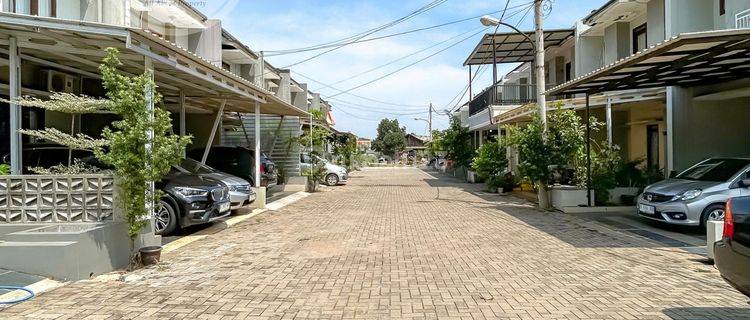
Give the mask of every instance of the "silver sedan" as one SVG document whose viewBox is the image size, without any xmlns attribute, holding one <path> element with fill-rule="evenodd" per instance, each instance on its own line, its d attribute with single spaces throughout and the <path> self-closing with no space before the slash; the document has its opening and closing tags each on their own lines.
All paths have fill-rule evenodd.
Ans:
<svg viewBox="0 0 750 320">
<path fill-rule="evenodd" d="M 704 226 L 708 220 L 718 221 L 723 220 L 727 198 L 746 195 L 750 195 L 750 190 L 741 181 L 750 177 L 750 159 L 744 158 L 710 158 L 699 163 L 682 172 L 673 178 L 655 183 L 645 188 L 643 193 L 638 197 L 637 206 L 638 213 L 641 217 L 673 224 L 697 226 Z"/>
</svg>

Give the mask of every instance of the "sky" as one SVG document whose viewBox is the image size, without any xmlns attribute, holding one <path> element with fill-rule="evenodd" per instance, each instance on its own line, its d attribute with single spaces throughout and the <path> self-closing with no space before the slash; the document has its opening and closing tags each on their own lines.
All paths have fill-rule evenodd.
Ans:
<svg viewBox="0 0 750 320">
<path fill-rule="evenodd" d="M 416 118 L 427 119 L 429 103 L 439 112 L 453 107 L 468 83 L 468 68 L 462 64 L 484 33 L 491 33 L 495 28 L 485 29 L 476 18 L 441 27 L 383 39 L 348 45 L 291 67 L 293 79 L 301 83 L 307 83 L 310 90 L 320 93 L 332 106 L 337 130 L 352 132 L 361 137 L 375 138 L 378 122 L 383 118 L 397 118 L 409 133 L 427 134 L 427 122 Z M 190 2 L 211 19 L 221 19 L 223 27 L 255 51 L 267 51 L 267 60 L 278 69 L 308 58 L 325 50 L 272 56 L 274 51 L 303 48 L 345 38 L 394 21 L 428 4 L 431 0 L 206 0 Z M 505 0 L 447 0 L 440 5 L 400 23 L 367 36 L 363 39 L 392 34 L 501 11 L 505 5 Z M 601 6 L 606 0 L 551 0 L 551 10 L 544 20 L 544 28 L 569 28 L 591 11 Z M 519 26 L 521 30 L 533 30 L 533 10 L 530 6 L 531 0 L 510 0 L 505 21 Z M 473 85 L 474 94 L 491 84 L 491 68 L 487 67 Z M 433 129 L 444 129 L 448 126 L 449 116 L 433 113 Z M 513 69 L 515 64 L 498 65 L 499 77 Z M 381 77 L 382 79 L 353 90 L 346 94 L 336 94 Z M 501 27 L 497 32 L 509 32 Z M 468 98 L 465 94 L 460 105 Z"/>
</svg>

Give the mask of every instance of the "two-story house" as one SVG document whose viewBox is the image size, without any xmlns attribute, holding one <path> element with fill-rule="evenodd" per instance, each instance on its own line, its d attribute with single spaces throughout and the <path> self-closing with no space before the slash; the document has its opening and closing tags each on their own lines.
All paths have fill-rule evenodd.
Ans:
<svg viewBox="0 0 750 320">
<path fill-rule="evenodd" d="M 703 159 L 714 156 L 750 156 L 750 148 L 745 144 L 750 135 L 743 130 L 745 119 L 750 116 L 748 88 L 748 75 L 745 68 L 750 67 L 741 41 L 750 35 L 741 29 L 750 28 L 750 0 L 668 0 L 629 1 L 609 1 L 578 23 L 576 42 L 577 78 L 587 78 L 588 83 L 574 82 L 566 87 L 590 88 L 600 86 L 608 88 L 591 96 L 591 110 L 597 118 L 606 120 L 606 131 L 596 139 L 619 145 L 625 158 L 629 160 L 643 159 L 646 166 L 669 172 L 682 170 Z M 674 43 L 686 37 L 690 37 L 686 44 Z M 681 47 L 671 50 L 670 45 Z M 558 89 L 552 93 L 566 92 Z"/>
</svg>

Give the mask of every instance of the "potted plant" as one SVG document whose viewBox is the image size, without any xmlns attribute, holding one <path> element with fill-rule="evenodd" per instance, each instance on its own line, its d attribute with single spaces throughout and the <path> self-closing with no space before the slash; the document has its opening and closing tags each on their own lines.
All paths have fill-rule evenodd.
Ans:
<svg viewBox="0 0 750 320">
<path fill-rule="evenodd" d="M 577 186 L 553 187 L 554 197 L 550 193 L 550 186 L 554 172 L 558 168 L 567 168 L 585 149 L 585 126 L 578 115 L 572 110 L 563 109 L 558 105 L 555 109 L 547 114 L 547 131 L 545 132 L 542 120 L 538 112 L 534 110 L 531 115 L 531 122 L 523 126 L 508 128 L 508 144 L 518 150 L 520 160 L 518 166 L 519 171 L 524 179 L 531 181 L 538 193 L 539 207 L 543 209 L 550 209 L 550 200 L 564 200 L 555 206 L 565 205 L 569 203 L 565 194 L 573 191 L 580 194 L 580 190 Z M 594 119 L 590 119 L 593 128 L 597 128 L 598 124 Z M 583 191 L 584 198 L 587 193 Z"/>
<path fill-rule="evenodd" d="M 109 110 L 119 116 L 120 120 L 115 121 L 101 132 L 108 147 L 94 149 L 97 158 L 105 164 L 113 167 L 117 180 L 120 204 L 128 225 L 128 232 L 133 250 L 136 239 L 153 218 L 153 210 L 161 195 L 158 190 L 153 190 L 150 182 L 161 180 L 174 164 L 178 164 L 181 160 L 184 149 L 191 140 L 191 136 L 178 136 L 170 133 L 172 127 L 169 112 L 162 108 L 148 108 L 161 103 L 161 95 L 156 92 L 156 85 L 148 72 L 133 77 L 122 73 L 117 69 L 122 65 L 118 57 L 118 50 L 114 48 L 107 48 L 105 57 L 100 67 L 104 87 L 107 91 L 106 95 L 109 102 Z M 159 248 L 147 248 L 147 258 L 158 258 Z M 143 262 L 150 263 L 153 259 Z"/>
<path fill-rule="evenodd" d="M 493 193 L 503 183 L 501 178 L 507 166 L 507 162 L 505 149 L 500 142 L 490 141 L 479 148 L 476 152 L 476 154 L 471 163 L 471 167 L 479 179 L 486 181 L 488 187 Z"/>
</svg>

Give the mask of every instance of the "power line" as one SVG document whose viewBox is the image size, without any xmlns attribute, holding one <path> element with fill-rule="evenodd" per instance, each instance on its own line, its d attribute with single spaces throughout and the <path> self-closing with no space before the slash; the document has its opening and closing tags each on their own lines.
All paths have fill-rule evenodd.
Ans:
<svg viewBox="0 0 750 320">
<path fill-rule="evenodd" d="M 451 21 L 435 25 L 414 29 L 404 31 L 371 38 L 357 40 L 349 42 L 348 44 L 362 43 L 379 40 L 387 38 L 409 34 L 418 32 L 442 27 L 467 21 L 477 19 L 485 15 L 489 15 L 504 12 L 504 10 L 519 8 L 529 5 L 529 3 L 525 3 L 509 7 L 506 4 L 506 8 L 503 10 L 488 12 L 483 14 Z M 265 51 L 268 57 L 314 51 L 337 46 L 344 39 L 312 46 L 293 49 L 277 50 L 267 50 Z"/>
<path fill-rule="evenodd" d="M 424 107 L 427 105 L 418 105 L 402 104 L 389 102 L 380 100 L 359 95 L 351 93 L 347 93 L 347 94 L 361 99 L 386 105 L 401 107 Z M 295 74 L 308 80 L 315 83 L 326 86 L 329 88 L 339 92 L 343 90 L 327 85 L 329 84 L 321 82 L 309 76 L 307 76 L 297 71 L 292 70 Z M 330 98 L 325 98 L 328 99 Z"/>
<path fill-rule="evenodd" d="M 367 36 L 396 25 L 408 20 L 418 15 L 438 6 L 447 1 L 448 0 L 435 0 L 430 3 L 411 13 L 403 17 L 396 20 L 370 30 L 361 35 L 355 37 L 354 41 L 359 40 Z M 338 49 L 352 43 L 350 42 L 345 42 L 341 44 L 327 50 L 304 59 L 286 66 L 282 68 L 286 69 L 291 67 L 311 60 Z"/>
<path fill-rule="evenodd" d="M 456 110 L 460 104 L 461 99 L 462 100 L 466 93 L 468 89 L 468 84 L 463 90 L 463 91 L 460 95 L 462 96 L 450 110 L 450 112 L 452 112 Z M 523 22 L 532 8 L 533 8 L 533 1 L 530 6 L 526 9 L 526 11 L 516 24 L 516 27 L 520 26 Z M 489 56 L 483 59 L 482 63 L 486 62 L 489 57 Z M 478 78 L 478 75 L 476 75 L 471 81 L 472 84 L 474 80 Z M 497 33 L 497 31 L 499 27 L 499 24 L 495 29 L 494 33 Z M 508 0 L 508 2 L 506 2 L 506 8 L 507 6 L 510 0 Z M 447 104 L 449 105 L 453 100 Z M 506 13 L 503 13 L 503 17 L 504 15 Z M 495 85 L 494 83 L 491 85 Z M 495 48 L 492 49 L 495 50 Z"/>
<path fill-rule="evenodd" d="M 474 30 L 469 30 L 439 42 L 433 44 L 429 46 L 413 52 L 378 66 L 371 68 L 367 70 L 351 76 L 332 83 L 332 86 L 342 82 L 353 79 L 379 69 L 390 65 L 403 60 L 410 57 L 418 54 L 445 43 L 472 32 L 475 32 L 480 29 L 472 29 Z"/>
<path fill-rule="evenodd" d="M 334 97 L 355 90 L 383 79 L 407 68 L 417 64 L 430 58 L 451 48 L 460 43 L 465 41 L 487 29 L 483 27 L 483 29 L 468 36 L 454 43 L 449 46 L 442 49 L 425 57 L 398 69 L 369 81 L 342 91 L 338 93 L 329 96 L 326 98 Z"/>
</svg>

